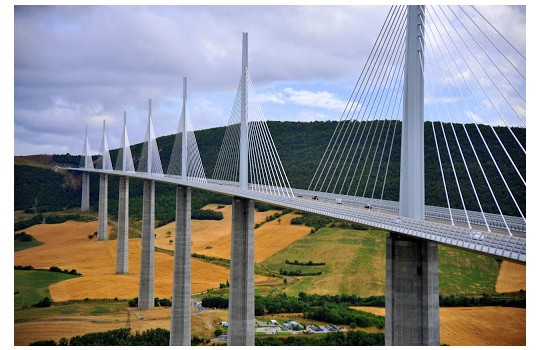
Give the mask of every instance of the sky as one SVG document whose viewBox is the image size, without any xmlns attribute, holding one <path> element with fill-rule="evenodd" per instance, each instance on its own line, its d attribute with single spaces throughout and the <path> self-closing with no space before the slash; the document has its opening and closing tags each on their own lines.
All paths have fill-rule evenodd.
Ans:
<svg viewBox="0 0 540 350">
<path fill-rule="evenodd" d="M 188 98 L 193 125 L 197 129 L 226 125 L 240 76 L 242 31 L 249 31 L 249 59 L 251 75 L 267 119 L 299 121 L 338 119 L 358 77 L 390 6 L 297 6 L 275 7 L 227 6 L 186 6 L 164 7 L 132 6 L 111 7 L 47 6 L 40 7 L 20 6 L 13 10 L 13 4 L 28 3 L 16 0 L 0 2 L 0 35 L 2 50 L 0 89 L 2 118 L 1 137 L 3 164 L 12 164 L 14 155 L 63 153 L 80 154 L 83 145 L 84 129 L 88 124 L 90 143 L 96 152 L 99 147 L 102 120 L 107 119 L 109 144 L 112 149 L 120 143 L 122 111 L 127 111 L 129 136 L 132 143 L 141 142 L 144 137 L 148 98 L 152 98 L 155 129 L 158 136 L 175 133 L 181 108 L 182 76 L 188 76 Z M 538 62 L 535 41 L 537 8 L 534 1 L 521 1 L 526 4 L 529 21 L 525 25 L 525 8 L 512 6 L 482 7 L 483 12 L 511 42 L 529 57 L 529 62 Z M 4 177 L 2 221 L 7 231 L 13 219 L 13 171 L 6 171 Z M 538 313 L 537 297 L 528 299 L 528 346 L 538 343 L 533 329 Z M 527 191 L 531 211 L 540 192 L 534 180 Z M 537 99 L 531 98 L 527 106 L 530 116 L 538 111 Z M 527 120 L 530 135 L 534 135 L 538 127 L 535 118 Z M 535 158 L 538 141 L 529 136 L 528 143 Z M 529 254 L 529 271 L 534 271 L 537 264 L 534 254 Z M 528 64 L 527 76 L 537 76 L 536 64 Z M 2 339 L 13 339 L 13 330 L 5 326 Z M 533 233 L 538 225 L 534 215 L 529 220 L 529 227 Z M 3 244 L 6 256 L 13 254 L 10 244 Z M 527 176 L 535 178 L 536 167 L 530 166 Z M 536 85 L 531 78 L 527 87 L 530 95 Z M 535 294 L 534 283 L 530 283 L 528 292 Z M 14 271 L 4 264 L 7 275 Z M 526 238 L 534 244 L 535 235 Z M 526 28 L 529 35 L 525 50 Z"/>
<path fill-rule="evenodd" d="M 152 113 L 156 136 L 176 133 L 182 100 L 182 77 L 188 77 L 188 102 L 193 128 L 202 129 L 227 125 L 241 73 L 242 32 L 249 32 L 249 71 L 267 120 L 292 121 L 319 121 L 339 119 L 389 10 L 388 6 L 183 6 L 15 6 L 14 15 L 14 155 L 81 153 L 85 128 L 87 124 L 91 148 L 97 153 L 101 140 L 102 121 L 106 120 L 109 147 L 115 148 L 119 146 L 124 110 L 127 114 L 129 138 L 132 144 L 143 141 L 148 113 L 148 99 L 152 98 Z M 525 8 L 513 6 L 486 6 L 479 8 L 521 52 L 525 53 Z M 480 112 L 471 109 L 469 117 L 479 119 Z M 524 105 L 519 112 L 524 119 Z"/>
</svg>

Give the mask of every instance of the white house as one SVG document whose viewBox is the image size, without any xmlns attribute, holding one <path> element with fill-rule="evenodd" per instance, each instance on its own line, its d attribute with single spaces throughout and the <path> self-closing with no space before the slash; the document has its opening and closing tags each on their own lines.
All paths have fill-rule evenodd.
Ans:
<svg viewBox="0 0 540 350">
<path fill-rule="evenodd" d="M 301 324 L 295 321 L 289 321 L 285 323 L 283 323 L 283 327 L 288 330 L 303 330 L 304 328 Z"/>
</svg>

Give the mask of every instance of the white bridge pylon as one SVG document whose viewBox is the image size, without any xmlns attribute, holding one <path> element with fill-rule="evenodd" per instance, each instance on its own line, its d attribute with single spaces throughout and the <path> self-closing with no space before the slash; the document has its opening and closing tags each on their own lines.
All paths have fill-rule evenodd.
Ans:
<svg viewBox="0 0 540 350">
<path fill-rule="evenodd" d="M 130 145 L 127 131 L 126 112 L 124 112 L 124 123 L 122 136 L 118 152 L 117 160 L 115 166 L 115 170 L 134 172 L 135 170 L 134 164 L 130 147 Z"/>
<path fill-rule="evenodd" d="M 79 165 L 80 168 L 93 169 L 94 169 L 94 165 L 93 162 L 89 143 L 88 138 L 88 128 L 86 125 L 85 134 L 85 138 L 81 159 Z"/>
<path fill-rule="evenodd" d="M 189 112 L 187 101 L 187 77 L 183 78 L 183 105 L 180 119 L 167 172 L 168 175 L 182 176 L 183 179 L 191 181 L 207 183 L 207 181 L 199 150 Z"/>
<path fill-rule="evenodd" d="M 226 130 L 212 177 L 216 180 L 238 183 L 242 189 L 247 185 L 248 189 L 255 191 L 288 197 L 294 197 L 291 187 L 267 124 L 249 73 L 247 61 L 247 33 L 243 33 L 243 52 L 242 73 Z M 247 159 L 247 164 L 242 163 Z"/>
<path fill-rule="evenodd" d="M 163 175 L 163 171 L 158 148 L 152 120 L 152 116 L 151 99 L 149 99 L 149 111 L 147 128 L 141 154 L 138 165 L 137 172 L 144 172 Z"/>
</svg>

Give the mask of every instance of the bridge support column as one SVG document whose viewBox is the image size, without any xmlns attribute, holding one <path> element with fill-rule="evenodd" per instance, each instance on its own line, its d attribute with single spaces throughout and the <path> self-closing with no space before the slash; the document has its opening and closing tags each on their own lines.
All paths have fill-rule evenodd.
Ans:
<svg viewBox="0 0 540 350">
<path fill-rule="evenodd" d="M 175 239 L 174 262 L 174 278 L 173 283 L 172 306 L 170 339 L 169 346 L 191 346 L 191 232 L 191 188 L 178 186 L 176 196 L 176 226 Z"/>
<path fill-rule="evenodd" d="M 82 194 L 81 207 L 81 211 L 89 211 L 90 206 L 89 205 L 89 173 L 83 172 L 82 175 L 82 181 L 81 186 Z"/>
<path fill-rule="evenodd" d="M 128 242 L 129 220 L 129 177 L 120 177 L 119 182 L 119 197 L 118 220 L 117 246 L 116 263 L 116 274 L 128 274 Z"/>
<path fill-rule="evenodd" d="M 440 346 L 440 338 L 438 272 L 438 247 L 436 243 L 419 240 L 401 236 L 392 232 L 386 243 L 386 296 L 385 345 L 390 346 L 396 345 L 415 346 L 423 345 L 430 346 Z"/>
<path fill-rule="evenodd" d="M 140 277 L 138 304 L 138 309 L 150 309 L 154 307 L 154 231 L 155 227 L 154 220 L 155 198 L 155 181 L 144 180 L 143 197 L 142 235 L 141 250 Z"/>
<path fill-rule="evenodd" d="M 231 263 L 230 289 L 229 298 L 228 334 L 227 341 L 229 346 L 254 346 L 254 251 L 254 204 L 253 200 L 233 197 L 232 216 Z"/>
<path fill-rule="evenodd" d="M 99 204 L 98 213 L 98 235 L 97 237 L 99 241 L 107 240 L 108 236 L 107 226 L 108 212 L 108 174 L 100 174 Z"/>
</svg>

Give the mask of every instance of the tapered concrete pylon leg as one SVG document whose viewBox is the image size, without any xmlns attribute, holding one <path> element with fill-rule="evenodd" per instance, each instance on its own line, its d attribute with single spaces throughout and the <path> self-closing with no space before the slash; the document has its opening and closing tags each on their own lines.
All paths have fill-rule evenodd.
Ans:
<svg viewBox="0 0 540 350">
<path fill-rule="evenodd" d="M 170 346 L 191 346 L 191 188 L 177 186 L 176 207 L 176 227 L 175 240 L 174 263 L 174 272 L 171 319 Z"/>
<path fill-rule="evenodd" d="M 254 346 L 254 248 L 254 204 L 253 200 L 233 197 L 232 217 L 231 266 L 229 305 L 228 328 L 227 342 L 229 346 Z"/>
<path fill-rule="evenodd" d="M 144 181 L 143 198 L 143 214 L 142 233 L 141 252 L 140 275 L 138 306 L 139 309 L 150 309 L 154 307 L 154 233 L 155 229 L 154 220 L 155 192 L 155 181 Z"/>
<path fill-rule="evenodd" d="M 128 252 L 129 218 L 129 177 L 120 177 L 119 184 L 119 197 L 118 220 L 117 246 L 116 263 L 116 274 L 128 274 Z"/>
<path fill-rule="evenodd" d="M 90 206 L 89 205 L 89 173 L 83 173 L 82 175 L 82 179 L 81 188 L 82 192 L 81 207 L 81 211 L 89 211 Z"/>
<path fill-rule="evenodd" d="M 436 243 L 401 236 L 392 233 L 387 240 L 386 249 L 386 290 L 385 345 L 396 345 L 417 346 L 421 345 L 434 346 L 440 346 L 439 296 L 438 281 L 438 248 Z"/>
<path fill-rule="evenodd" d="M 98 220 L 98 240 L 102 241 L 108 239 L 108 228 L 107 224 L 108 214 L 108 175 L 104 174 L 100 174 L 100 184 L 99 197 Z"/>
</svg>

